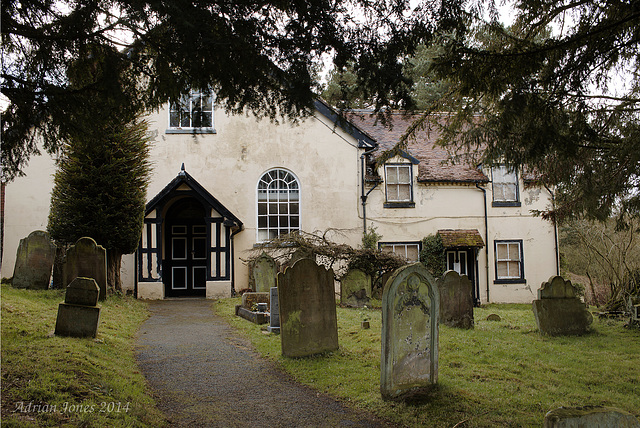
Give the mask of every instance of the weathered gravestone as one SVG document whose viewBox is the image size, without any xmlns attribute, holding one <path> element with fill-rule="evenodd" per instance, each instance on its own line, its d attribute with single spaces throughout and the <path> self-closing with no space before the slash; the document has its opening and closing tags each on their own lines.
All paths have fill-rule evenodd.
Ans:
<svg viewBox="0 0 640 428">
<path fill-rule="evenodd" d="M 276 264 L 273 258 L 272 258 L 265 253 L 261 253 L 263 254 L 255 261 L 252 274 L 253 276 L 256 292 L 269 292 L 271 288 L 276 286 L 277 268 Z"/>
<path fill-rule="evenodd" d="M 371 296 L 371 277 L 361 270 L 356 269 L 352 269 L 344 276 L 340 282 L 341 286 L 341 303 L 349 306 L 358 307 L 362 307 L 369 304 Z"/>
<path fill-rule="evenodd" d="M 437 280 L 440 297 L 440 323 L 451 327 L 464 328 L 468 329 L 473 328 L 474 324 L 473 305 L 473 285 L 466 275 L 460 276 L 457 272 L 450 270 Z"/>
<path fill-rule="evenodd" d="M 96 306 L 98 301 L 100 290 L 95 280 L 91 278 L 76 277 L 69 285 L 66 289 L 65 302 L 60 304 L 56 321 L 55 332 L 56 335 L 78 337 L 96 337 L 100 312 L 100 308 Z"/>
<path fill-rule="evenodd" d="M 268 322 L 269 316 L 266 312 L 260 310 L 259 307 L 262 303 L 266 308 L 269 303 L 269 293 L 259 292 L 247 292 L 242 295 L 242 304 L 236 306 L 235 311 L 236 315 L 246 319 L 257 324 L 264 324 Z"/>
<path fill-rule="evenodd" d="M 381 392 L 384 399 L 403 399 L 426 392 L 437 382 L 438 372 L 439 293 L 436 282 L 420 262 L 398 269 L 389 280 L 384 290 L 382 302 L 382 342 L 381 365 Z"/>
<path fill-rule="evenodd" d="M 280 317 L 281 346 L 283 355 L 289 357 L 301 357 L 339 349 L 338 348 L 337 319 L 335 302 L 334 279 L 333 271 L 317 265 L 312 259 L 301 259 L 278 275 L 278 289 Z"/>
<path fill-rule="evenodd" d="M 577 297 L 576 290 L 569 280 L 565 281 L 561 276 L 555 276 L 550 278 L 548 282 L 544 282 L 538 292 L 538 300 L 534 300 L 532 304 L 532 308 L 539 331 L 543 334 L 552 336 L 563 335 L 579 335 L 587 332 L 591 324 L 593 319 L 585 304 Z"/>
<path fill-rule="evenodd" d="M 49 289 L 56 248 L 52 242 L 47 232 L 41 231 L 33 231 L 25 238 L 20 240 L 17 252 L 12 283 L 15 288 L 36 289 Z"/>
<path fill-rule="evenodd" d="M 65 284 L 69 284 L 77 277 L 93 278 L 99 286 L 100 292 L 99 299 L 103 301 L 106 297 L 107 283 L 106 249 L 98 244 L 92 238 L 84 237 L 78 240 L 67 252 L 63 268 L 63 278 Z"/>
<path fill-rule="evenodd" d="M 272 287 L 270 290 L 270 324 L 267 330 L 272 333 L 280 333 L 280 325 L 278 291 L 278 287 Z"/>
<path fill-rule="evenodd" d="M 551 411 L 546 414 L 544 420 L 544 428 L 640 428 L 640 422 L 636 417 L 625 411 L 617 408 L 598 406 L 586 406 L 582 407 L 562 407 Z"/>
</svg>

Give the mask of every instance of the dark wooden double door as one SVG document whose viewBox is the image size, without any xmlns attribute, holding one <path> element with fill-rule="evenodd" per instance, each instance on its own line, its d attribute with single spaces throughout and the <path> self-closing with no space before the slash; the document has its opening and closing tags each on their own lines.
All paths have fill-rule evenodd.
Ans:
<svg viewBox="0 0 640 428">
<path fill-rule="evenodd" d="M 203 208 L 198 204 L 191 201 L 185 201 L 173 209 L 171 215 L 167 220 L 165 231 L 165 256 L 163 270 L 163 277 L 165 285 L 165 295 L 169 297 L 190 296 L 205 296 L 208 273 L 207 269 L 209 244 Z"/>
</svg>

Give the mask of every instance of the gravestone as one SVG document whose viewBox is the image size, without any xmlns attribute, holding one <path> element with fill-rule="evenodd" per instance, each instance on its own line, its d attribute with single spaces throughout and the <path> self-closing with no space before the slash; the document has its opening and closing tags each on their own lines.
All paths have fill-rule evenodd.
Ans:
<svg viewBox="0 0 640 428">
<path fill-rule="evenodd" d="M 384 399 L 400 400 L 427 392 L 437 383 L 438 371 L 439 294 L 436 282 L 421 263 L 415 263 L 398 269 L 389 280 L 384 290 L 382 302 L 382 341 L 381 364 L 381 392 Z"/>
<path fill-rule="evenodd" d="M 301 259 L 278 275 L 278 294 L 280 317 L 281 346 L 283 355 L 289 357 L 301 357 L 339 349 L 338 348 L 337 319 L 336 312 L 333 271 L 317 264 L 312 259 Z"/>
<path fill-rule="evenodd" d="M 450 270 L 437 280 L 440 297 L 440 323 L 452 327 L 469 329 L 474 327 L 473 302 L 473 285 L 466 275 L 460 276 L 456 271 Z"/>
<path fill-rule="evenodd" d="M 544 428 L 581 428 L 585 427 L 592 428 L 640 428 L 640 421 L 633 415 L 623 410 L 611 407 L 597 406 L 585 406 L 583 407 L 561 407 L 551 411 L 546 414 L 544 420 Z"/>
<path fill-rule="evenodd" d="M 371 277 L 361 270 L 356 269 L 352 269 L 344 276 L 340 282 L 341 286 L 341 303 L 345 305 L 356 307 L 363 307 L 370 303 L 371 293 Z"/>
<path fill-rule="evenodd" d="M 76 277 L 69 285 L 66 289 L 65 299 L 65 303 L 60 303 L 56 321 L 55 331 L 55 335 L 77 337 L 96 337 L 100 312 L 100 308 L 96 306 L 99 298 L 100 290 L 95 280 L 92 278 Z"/>
<path fill-rule="evenodd" d="M 269 302 L 269 293 L 259 292 L 247 292 L 242 295 L 242 304 L 235 306 L 235 314 L 241 317 L 257 324 L 266 324 L 269 319 L 269 314 L 259 310 L 260 305 L 268 306 Z"/>
<path fill-rule="evenodd" d="M 532 304 L 532 308 L 538 328 L 541 334 L 552 336 L 565 335 L 579 335 L 587 332 L 591 324 L 593 319 L 585 304 L 578 298 L 575 287 L 568 281 L 559 276 L 552 276 L 548 282 L 544 282 L 538 292 L 538 300 L 534 300 Z"/>
<path fill-rule="evenodd" d="M 69 284 L 77 277 L 94 278 L 100 289 L 100 294 L 99 299 L 103 301 L 106 297 L 107 283 L 106 249 L 98 244 L 92 238 L 84 237 L 78 240 L 67 252 L 63 268 L 63 278 L 65 284 Z"/>
<path fill-rule="evenodd" d="M 43 231 L 33 231 L 25 238 L 21 239 L 17 251 L 12 284 L 15 288 L 34 289 L 48 289 L 50 284 L 51 276 L 55 257 L 56 247 L 52 242 L 47 232 Z"/>
<path fill-rule="evenodd" d="M 256 292 L 268 292 L 271 288 L 276 286 L 277 268 L 276 264 L 273 258 L 272 258 L 263 252 L 261 256 L 255 261 L 252 274 L 253 276 Z"/>
<path fill-rule="evenodd" d="M 278 290 L 277 286 L 270 289 L 270 324 L 267 330 L 272 333 L 280 333 L 280 322 L 279 311 Z"/>
</svg>

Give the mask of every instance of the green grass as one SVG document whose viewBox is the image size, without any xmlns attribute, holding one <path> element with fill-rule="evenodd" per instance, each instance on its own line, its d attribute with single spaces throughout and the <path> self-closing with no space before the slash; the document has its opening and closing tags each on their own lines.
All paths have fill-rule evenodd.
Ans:
<svg viewBox="0 0 640 428">
<path fill-rule="evenodd" d="M 2 338 L 2 425 L 8 427 L 16 426 L 153 427 L 165 425 L 165 421 L 147 390 L 146 383 L 136 364 L 133 351 L 133 337 L 138 327 L 148 316 L 145 304 L 129 297 L 113 296 L 98 304 L 102 307 L 97 338 L 82 339 L 53 336 L 58 305 L 65 298 L 62 290 L 31 291 L 15 289 L 3 283 L 1 290 Z"/>
<path fill-rule="evenodd" d="M 408 404 L 382 401 L 380 394 L 380 352 L 381 312 L 376 310 L 338 308 L 339 351 L 319 356 L 297 359 L 281 357 L 280 336 L 263 334 L 260 327 L 233 315 L 233 309 L 240 299 L 225 299 L 217 302 L 214 309 L 252 341 L 259 353 L 274 361 L 301 382 L 334 396 L 352 406 L 365 409 L 400 425 L 410 426 L 451 427 L 455 425 L 467 427 L 523 426 L 540 427 L 547 411 L 562 406 L 603 405 L 617 407 L 640 417 L 640 331 L 624 329 L 621 321 L 595 319 L 592 333 L 578 337 L 542 337 L 537 331 L 530 305 L 491 305 L 475 309 L 475 330 L 463 330 L 440 326 L 439 367 L 438 386 L 425 402 Z M 364 316 L 370 317 L 371 330 L 361 330 L 360 323 Z M 502 322 L 490 322 L 485 319 L 491 313 L 500 314 Z"/>
</svg>

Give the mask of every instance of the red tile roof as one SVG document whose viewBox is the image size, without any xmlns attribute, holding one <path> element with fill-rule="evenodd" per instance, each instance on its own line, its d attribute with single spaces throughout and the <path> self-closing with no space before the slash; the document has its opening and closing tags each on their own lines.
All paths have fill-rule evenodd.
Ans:
<svg viewBox="0 0 640 428">
<path fill-rule="evenodd" d="M 419 161 L 417 181 L 426 183 L 431 182 L 489 182 L 487 176 L 476 166 L 462 160 L 453 161 L 454 157 L 448 149 L 434 144 L 438 136 L 437 130 L 421 130 L 416 132 L 416 138 L 411 140 L 407 147 L 407 153 Z M 411 124 L 421 116 L 417 115 L 406 115 L 399 113 L 390 113 L 391 128 L 380 123 L 371 112 L 355 111 L 348 115 L 349 121 L 375 139 L 380 146 L 374 156 L 378 156 L 384 151 L 393 148 L 403 135 Z"/>
</svg>

